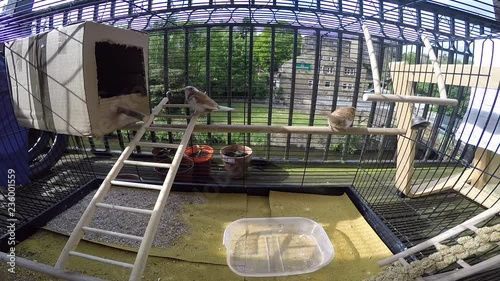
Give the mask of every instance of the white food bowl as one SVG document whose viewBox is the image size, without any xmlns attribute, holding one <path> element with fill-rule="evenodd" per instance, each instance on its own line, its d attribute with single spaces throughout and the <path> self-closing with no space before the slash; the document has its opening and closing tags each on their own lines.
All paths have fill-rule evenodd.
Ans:
<svg viewBox="0 0 500 281">
<path fill-rule="evenodd" d="M 324 229 L 319 224 L 312 220 L 300 217 L 284 217 L 280 218 L 251 218 L 236 220 L 225 229 L 223 242 L 227 250 L 227 262 L 232 271 L 241 276 L 254 277 L 263 277 L 284 276 L 308 273 L 316 271 L 331 262 L 334 256 L 334 249 Z"/>
</svg>

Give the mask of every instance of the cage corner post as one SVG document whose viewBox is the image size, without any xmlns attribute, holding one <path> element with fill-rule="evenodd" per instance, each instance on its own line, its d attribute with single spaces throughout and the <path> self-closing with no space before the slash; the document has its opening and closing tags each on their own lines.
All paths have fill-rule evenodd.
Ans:
<svg viewBox="0 0 500 281">
<path fill-rule="evenodd" d="M 416 131 L 410 129 L 411 125 L 414 106 L 414 103 L 407 103 L 401 102 L 396 104 L 396 115 L 397 125 L 399 129 L 406 130 L 406 134 L 397 136 L 397 147 L 395 183 L 396 188 L 403 194 L 406 196 L 411 196 L 411 186 L 412 177 L 414 172 L 415 146 Z M 407 66 L 405 62 L 398 62 L 390 64 L 390 70 L 393 81 L 395 95 L 408 96 L 414 96 L 414 91 L 412 85 L 408 76 L 411 75 L 407 70 Z"/>
</svg>

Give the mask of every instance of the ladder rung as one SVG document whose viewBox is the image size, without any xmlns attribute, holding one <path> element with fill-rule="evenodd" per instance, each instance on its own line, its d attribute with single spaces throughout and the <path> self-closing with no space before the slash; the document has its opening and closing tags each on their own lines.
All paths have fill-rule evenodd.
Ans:
<svg viewBox="0 0 500 281">
<path fill-rule="evenodd" d="M 404 258 L 400 258 L 399 261 L 403 266 L 407 266 L 409 264 Z"/>
<path fill-rule="evenodd" d="M 130 239 L 133 240 L 142 241 L 143 239 L 143 237 L 132 235 L 122 233 L 111 231 L 100 229 L 89 227 L 84 227 L 82 228 L 84 231 L 98 233 L 102 234 L 109 235 L 117 237 Z"/>
<path fill-rule="evenodd" d="M 159 127 L 153 126 L 149 126 L 151 127 L 146 128 L 146 130 L 151 131 L 159 131 L 176 132 L 184 132 L 187 130 L 184 128 L 180 128 L 164 126 L 157 126 Z"/>
<path fill-rule="evenodd" d="M 151 210 L 142 209 L 136 208 L 128 207 L 116 205 L 107 204 L 103 203 L 96 203 L 96 206 L 99 207 L 110 209 L 118 210 L 122 211 L 126 211 L 135 213 L 151 215 L 154 212 Z"/>
<path fill-rule="evenodd" d="M 140 146 L 150 147 L 167 148 L 171 148 L 175 149 L 179 147 L 179 144 L 160 143 L 149 142 L 139 142 L 135 145 Z"/>
<path fill-rule="evenodd" d="M 158 191 L 161 190 L 162 186 L 160 185 L 147 184 L 141 183 L 129 182 L 123 181 L 113 180 L 112 179 L 111 184 L 121 186 L 128 187 L 132 187 L 145 189 L 158 190 Z"/>
<path fill-rule="evenodd" d="M 191 107 L 187 104 L 166 104 L 162 107 L 167 108 L 176 108 L 174 107 L 181 108 Z"/>
<path fill-rule="evenodd" d="M 473 225 L 466 225 L 464 224 L 465 227 L 474 232 L 475 232 L 479 229 Z"/>
<path fill-rule="evenodd" d="M 165 163 L 149 162 L 141 161 L 123 160 L 124 164 L 131 165 L 146 167 L 151 167 L 166 168 L 170 168 L 171 166 L 171 164 Z"/>
<path fill-rule="evenodd" d="M 461 259 L 456 262 L 461 266 L 463 267 L 461 268 L 469 268 L 471 267 L 468 263 Z"/>
<path fill-rule="evenodd" d="M 74 251 L 70 251 L 69 253 L 70 255 L 88 259 L 91 260 L 97 261 L 110 264 L 119 266 L 127 268 L 133 269 L 134 265 L 132 264 L 126 263 L 108 259 L 95 256 L 82 253 Z"/>
</svg>

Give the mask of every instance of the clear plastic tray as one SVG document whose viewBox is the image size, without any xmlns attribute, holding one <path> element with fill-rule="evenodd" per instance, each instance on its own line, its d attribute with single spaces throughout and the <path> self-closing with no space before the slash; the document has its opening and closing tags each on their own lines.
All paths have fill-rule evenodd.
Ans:
<svg viewBox="0 0 500 281">
<path fill-rule="evenodd" d="M 334 256 L 334 249 L 324 229 L 317 223 L 307 218 L 295 217 L 284 217 L 280 218 L 252 218 L 236 220 L 227 227 L 224 233 L 223 242 L 227 250 L 227 262 L 232 271 L 241 276 L 254 277 L 261 277 L 284 276 L 308 273 L 318 270 L 331 262 Z"/>
</svg>

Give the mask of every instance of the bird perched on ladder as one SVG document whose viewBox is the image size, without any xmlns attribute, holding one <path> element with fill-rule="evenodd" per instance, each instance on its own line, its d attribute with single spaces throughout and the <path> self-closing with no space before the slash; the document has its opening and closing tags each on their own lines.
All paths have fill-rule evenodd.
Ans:
<svg viewBox="0 0 500 281">
<path fill-rule="evenodd" d="M 192 86 L 186 86 L 185 89 L 185 99 L 192 109 L 196 111 L 192 114 L 198 114 L 209 113 L 213 111 L 232 111 L 235 109 L 219 105 L 207 95 L 199 90 Z"/>
<path fill-rule="evenodd" d="M 344 130 L 351 126 L 354 120 L 355 114 L 355 107 L 342 107 L 337 109 L 331 113 L 327 115 L 329 127 L 333 130 Z"/>
</svg>

